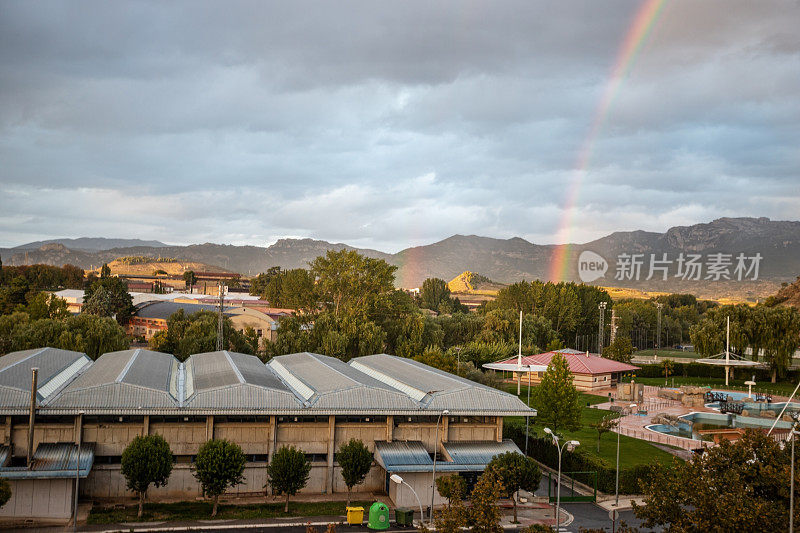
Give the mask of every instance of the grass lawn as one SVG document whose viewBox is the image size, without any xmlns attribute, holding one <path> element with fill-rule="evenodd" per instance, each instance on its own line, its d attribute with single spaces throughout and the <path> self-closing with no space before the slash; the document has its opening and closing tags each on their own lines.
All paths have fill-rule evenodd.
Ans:
<svg viewBox="0 0 800 533">
<path fill-rule="evenodd" d="M 669 349 L 662 349 L 658 350 L 650 349 L 642 349 L 644 350 L 639 350 L 633 353 L 633 357 L 648 357 L 652 358 L 654 354 L 662 357 L 681 358 L 691 360 L 701 358 L 702 356 L 696 352 L 690 351 L 685 351 Z"/>
<path fill-rule="evenodd" d="M 724 378 L 697 377 L 690 377 L 674 376 L 674 387 L 682 385 L 710 386 L 716 389 L 719 388 L 725 389 L 725 382 Z M 769 383 L 771 382 L 759 382 L 753 388 L 753 392 L 765 392 L 785 396 L 789 396 L 797 385 L 797 383 L 787 382 Z M 746 392 L 748 388 L 744 385 L 744 381 L 749 380 L 749 375 L 744 379 L 735 379 L 729 380 L 728 390 L 737 390 Z M 654 378 L 636 377 L 634 381 L 648 385 L 660 386 L 664 386 L 665 382 L 663 377 Z M 673 387 L 673 375 L 668 378 L 668 385 Z M 740 370 L 736 374 L 746 374 L 746 371 Z"/>
<path fill-rule="evenodd" d="M 605 402 L 606 398 L 591 394 L 579 393 L 582 407 L 581 427 L 576 430 L 563 432 L 566 438 L 580 441 L 584 452 L 597 456 L 613 467 L 616 463 L 616 433 L 605 433 L 601 440 L 599 453 L 597 446 L 597 432 L 591 425 L 597 422 L 611 412 L 603 410 L 584 406 L 588 404 L 592 405 Z M 668 464 L 672 462 L 673 456 L 645 441 L 625 436 L 620 436 L 620 464 L 621 468 L 653 463 Z M 534 417 L 531 421 L 535 435 L 544 436 L 543 427 L 535 422 Z M 527 386 L 523 386 L 521 391 L 520 398 L 524 403 L 527 399 Z M 504 388 L 512 394 L 516 394 L 516 386 L 510 384 Z M 525 420 L 519 417 L 509 417 L 505 420 Z M 531 388 L 532 398 L 536 385 Z M 530 404 L 535 407 L 533 399 Z"/>
<path fill-rule="evenodd" d="M 137 519 L 138 506 L 134 504 L 121 509 L 94 507 L 88 517 L 87 524 L 106 524 L 143 521 L 177 521 L 206 520 L 211 519 L 212 503 L 207 501 L 188 501 L 175 503 L 145 503 L 142 519 Z M 241 505 L 232 505 L 220 504 L 216 518 L 220 520 L 241 519 L 274 518 L 297 516 L 345 515 L 346 501 L 330 501 L 328 502 L 290 502 L 290 513 L 283 513 L 284 502 Z M 372 502 L 353 501 L 350 505 L 363 507 L 367 509 Z"/>
</svg>

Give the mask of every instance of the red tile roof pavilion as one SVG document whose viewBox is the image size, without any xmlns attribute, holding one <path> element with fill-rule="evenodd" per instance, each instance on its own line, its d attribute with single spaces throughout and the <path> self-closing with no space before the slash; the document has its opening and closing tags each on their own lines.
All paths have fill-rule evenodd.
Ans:
<svg viewBox="0 0 800 533">
<path fill-rule="evenodd" d="M 564 356 L 569 366 L 570 371 L 574 374 L 592 375 L 625 372 L 638 370 L 639 367 L 605 358 L 595 354 L 591 354 L 570 349 L 562 349 L 521 357 L 522 372 L 527 370 L 528 364 L 535 367 L 548 366 L 553 356 L 558 353 Z M 517 368 L 507 368 L 511 366 L 516 367 L 519 359 L 515 356 L 505 360 L 483 366 L 487 368 L 493 368 L 493 365 L 497 365 L 497 369 L 513 370 Z M 536 369 L 532 370 L 541 371 Z"/>
</svg>

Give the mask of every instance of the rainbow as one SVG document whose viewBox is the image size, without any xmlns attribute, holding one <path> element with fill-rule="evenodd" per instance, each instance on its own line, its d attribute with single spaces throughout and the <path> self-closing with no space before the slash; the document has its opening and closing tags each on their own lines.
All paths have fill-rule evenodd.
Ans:
<svg viewBox="0 0 800 533">
<path fill-rule="evenodd" d="M 581 147 L 567 192 L 562 216 L 556 235 L 557 242 L 563 243 L 555 248 L 550 264 L 549 279 L 555 281 L 566 279 L 568 266 L 571 262 L 571 248 L 570 241 L 573 222 L 573 216 L 578 197 L 594 147 L 620 87 L 632 68 L 639 53 L 647 39 L 664 5 L 667 0 L 645 0 L 639 8 L 620 47 L 617 58 L 597 109 L 588 134 Z"/>
</svg>

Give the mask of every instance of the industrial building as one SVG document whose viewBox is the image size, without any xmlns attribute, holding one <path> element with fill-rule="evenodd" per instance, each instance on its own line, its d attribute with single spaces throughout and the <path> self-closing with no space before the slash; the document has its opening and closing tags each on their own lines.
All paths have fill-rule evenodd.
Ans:
<svg viewBox="0 0 800 533">
<path fill-rule="evenodd" d="M 509 441 L 503 441 L 503 416 L 535 416 L 535 412 L 514 396 L 408 359 L 382 354 L 356 358 L 348 362 L 318 354 L 298 353 L 274 358 L 266 364 L 253 356 L 225 351 L 196 354 L 181 363 L 173 355 L 140 349 L 108 353 L 93 361 L 81 353 L 45 348 L 7 354 L 0 358 L 0 417 L 4 439 L 0 451 L 0 476 L 13 480 L 13 500 L 0 510 L 0 517 L 34 512 L 49 518 L 64 518 L 69 506 L 30 506 L 34 494 L 47 494 L 56 501 L 69 501 L 77 468 L 80 498 L 95 501 L 118 501 L 132 497 L 119 470 L 122 451 L 136 435 L 161 434 L 170 445 L 176 460 L 168 485 L 148 491 L 151 501 L 167 496 L 191 499 L 202 495 L 190 468 L 200 446 L 211 438 L 223 438 L 238 443 L 248 457 L 244 483 L 231 490 L 235 493 L 263 493 L 266 482 L 266 464 L 277 449 L 286 444 L 301 448 L 313 465 L 306 492 L 321 493 L 346 492 L 334 453 L 353 437 L 361 440 L 374 452 L 375 464 L 363 485 L 355 490 L 384 491 L 399 505 L 417 504 L 407 487 L 390 486 L 389 475 L 398 471 L 414 488 L 423 502 L 430 502 L 434 451 L 437 459 L 437 474 L 463 473 L 470 480 L 495 454 L 518 449 Z M 32 368 L 38 368 L 35 401 L 31 402 Z M 29 416 L 34 403 L 35 419 Z"/>
</svg>

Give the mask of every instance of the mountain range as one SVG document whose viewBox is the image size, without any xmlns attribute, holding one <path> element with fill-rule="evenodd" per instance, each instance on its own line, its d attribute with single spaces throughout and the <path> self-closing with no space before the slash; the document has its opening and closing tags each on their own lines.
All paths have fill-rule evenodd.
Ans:
<svg viewBox="0 0 800 533">
<path fill-rule="evenodd" d="M 565 245 L 539 245 L 518 237 L 502 239 L 472 235 L 455 235 L 433 244 L 408 248 L 394 254 L 312 239 L 281 239 L 267 247 L 226 245 L 209 243 L 184 246 L 167 245 L 161 242 L 123 239 L 64 239 L 28 244 L 0 251 L 3 263 L 9 265 L 43 263 L 57 265 L 69 263 L 88 269 L 122 256 L 174 257 L 179 260 L 199 262 L 248 275 L 254 275 L 272 266 L 287 268 L 306 267 L 309 261 L 329 250 L 352 249 L 370 257 L 382 259 L 397 266 L 397 285 L 405 288 L 417 287 L 429 276 L 448 280 L 469 269 L 502 284 L 524 280 L 557 278 L 575 281 L 587 281 L 579 268 L 579 259 L 590 268 L 604 270 L 604 275 L 591 280 L 593 284 L 675 292 L 691 292 L 704 297 L 732 296 L 755 300 L 775 293 L 781 282 L 792 282 L 800 272 L 800 221 L 773 221 L 767 218 L 721 218 L 708 223 L 674 227 L 663 233 L 641 231 L 617 232 L 588 243 Z M 699 279 L 685 279 L 681 276 L 679 255 L 697 254 L 704 265 Z M 639 275 L 617 279 L 620 266 L 626 255 L 639 265 Z M 749 272 L 735 270 L 740 253 L 751 268 Z M 723 276 L 714 275 L 710 264 L 723 263 Z M 760 253 L 757 276 L 752 268 L 755 255 Z M 658 268 L 650 275 L 651 259 Z M 563 268 L 553 269 L 553 263 L 563 264 Z"/>
</svg>

